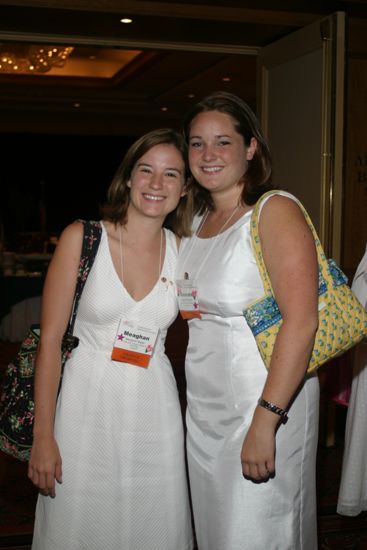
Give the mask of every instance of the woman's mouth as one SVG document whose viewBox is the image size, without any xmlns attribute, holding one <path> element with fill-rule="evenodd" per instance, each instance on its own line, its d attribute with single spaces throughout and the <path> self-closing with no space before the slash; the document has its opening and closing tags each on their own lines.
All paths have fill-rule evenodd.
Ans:
<svg viewBox="0 0 367 550">
<path fill-rule="evenodd" d="M 144 198 L 148 200 L 157 201 L 157 202 L 165 200 L 163 196 L 151 195 L 152 194 L 143 193 Z"/>
<path fill-rule="evenodd" d="M 219 172 L 224 168 L 220 166 L 202 166 L 201 168 L 204 173 L 210 173 L 210 174 Z"/>
</svg>

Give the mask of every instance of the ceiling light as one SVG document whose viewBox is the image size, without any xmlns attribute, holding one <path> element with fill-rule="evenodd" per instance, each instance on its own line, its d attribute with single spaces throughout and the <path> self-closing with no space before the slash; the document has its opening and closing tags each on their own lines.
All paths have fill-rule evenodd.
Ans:
<svg viewBox="0 0 367 550">
<path fill-rule="evenodd" d="M 162 108 L 161 106 L 161 111 L 166 112 L 168 109 L 168 107 L 163 106 Z"/>
<path fill-rule="evenodd" d="M 56 67 L 63 67 L 67 59 L 74 48 L 65 46 L 41 45 L 7 44 L 2 44 L 0 51 L 0 72 L 10 74 L 15 72 L 20 73 L 45 73 Z"/>
<path fill-rule="evenodd" d="M 195 94 L 191 93 L 190 94 L 189 93 L 187 97 L 191 99 L 194 98 L 195 98 Z"/>
<path fill-rule="evenodd" d="M 231 80 L 232 79 L 228 76 L 224 76 L 223 78 L 222 76 L 222 81 L 225 82 L 230 82 Z"/>
<path fill-rule="evenodd" d="M 121 23 L 128 24 L 132 23 L 132 19 L 130 18 L 122 18 L 120 21 Z"/>
</svg>

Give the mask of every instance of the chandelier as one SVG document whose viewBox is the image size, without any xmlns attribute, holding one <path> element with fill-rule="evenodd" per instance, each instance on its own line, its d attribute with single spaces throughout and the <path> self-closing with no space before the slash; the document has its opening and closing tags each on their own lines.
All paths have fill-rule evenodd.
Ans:
<svg viewBox="0 0 367 550">
<path fill-rule="evenodd" d="M 0 45 L 0 73 L 17 74 L 47 73 L 54 68 L 59 68 L 64 66 L 67 59 L 74 48 L 66 46 L 44 45 L 6 44 Z"/>
</svg>

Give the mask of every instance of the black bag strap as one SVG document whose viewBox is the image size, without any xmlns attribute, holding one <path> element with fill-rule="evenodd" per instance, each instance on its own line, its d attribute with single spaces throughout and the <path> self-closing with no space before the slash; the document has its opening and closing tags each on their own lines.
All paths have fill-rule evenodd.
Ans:
<svg viewBox="0 0 367 550">
<path fill-rule="evenodd" d="M 75 321 L 80 298 L 86 281 L 95 259 L 101 238 L 102 230 L 101 223 L 97 221 L 76 220 L 84 224 L 83 225 L 84 233 L 78 274 L 74 298 L 71 316 L 66 333 L 72 335 Z"/>
</svg>

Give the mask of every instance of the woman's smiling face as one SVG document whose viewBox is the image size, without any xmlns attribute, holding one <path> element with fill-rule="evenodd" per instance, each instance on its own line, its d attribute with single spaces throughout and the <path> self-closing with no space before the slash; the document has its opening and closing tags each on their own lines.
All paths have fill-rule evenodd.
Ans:
<svg viewBox="0 0 367 550">
<path fill-rule="evenodd" d="M 191 121 L 189 139 L 189 163 L 191 172 L 197 182 L 213 194 L 236 187 L 242 180 L 247 168 L 247 162 L 252 159 L 256 148 L 256 140 L 253 138 L 249 147 L 245 146 L 244 139 L 236 130 L 233 119 L 225 113 L 217 111 L 208 111 L 199 114 Z"/>
<path fill-rule="evenodd" d="M 154 146 L 145 153 L 134 165 L 128 185 L 131 189 L 129 210 L 133 209 L 136 211 L 149 217 L 156 217 L 164 219 L 169 213 L 175 209 L 180 199 L 185 193 L 184 189 L 185 179 L 185 168 L 183 159 L 181 154 L 175 146 L 170 144 L 160 144 Z"/>
</svg>

